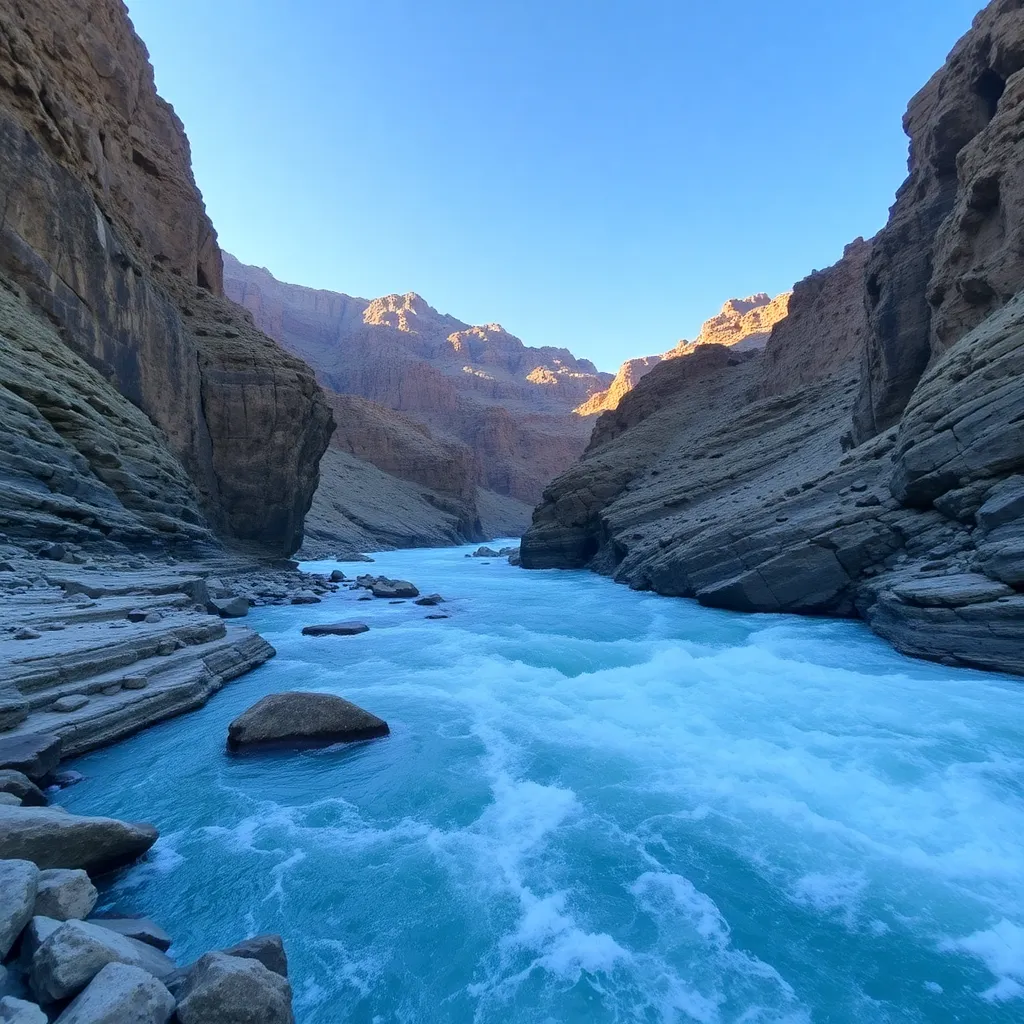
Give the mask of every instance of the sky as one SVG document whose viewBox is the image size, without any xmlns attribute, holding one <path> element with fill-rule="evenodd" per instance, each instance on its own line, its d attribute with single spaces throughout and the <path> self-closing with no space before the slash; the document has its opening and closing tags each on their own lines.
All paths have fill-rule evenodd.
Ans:
<svg viewBox="0 0 1024 1024">
<path fill-rule="evenodd" d="M 531 345 L 561 345 L 611 371 L 627 357 L 665 350 L 697 329 L 728 297 L 785 290 L 808 273 L 837 261 L 847 241 L 879 230 L 906 171 L 907 143 L 900 124 L 908 100 L 931 76 L 982 5 L 980 0 L 257 0 L 127 0 L 134 24 L 150 50 L 159 90 L 182 117 L 191 141 L 195 174 L 224 249 L 286 281 L 368 297 L 416 290 L 436 308 L 471 323 L 498 322 Z"/>
</svg>

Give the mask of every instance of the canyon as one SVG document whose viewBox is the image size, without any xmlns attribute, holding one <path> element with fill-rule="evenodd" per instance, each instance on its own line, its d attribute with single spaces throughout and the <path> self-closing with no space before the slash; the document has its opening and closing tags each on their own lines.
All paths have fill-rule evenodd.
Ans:
<svg viewBox="0 0 1024 1024">
<path fill-rule="evenodd" d="M 707 344 L 677 358 L 657 361 L 598 421 L 584 457 L 548 487 L 521 545 L 524 567 L 588 567 L 638 589 L 694 598 L 706 606 L 745 611 L 860 617 L 902 652 L 950 663 L 1024 674 L 1024 314 L 1022 236 L 1024 135 L 1024 10 L 1018 0 L 996 0 L 982 11 L 941 68 L 911 101 L 903 124 L 910 138 L 909 174 L 879 235 L 849 244 L 838 263 L 799 282 L 760 354 Z"/>
</svg>

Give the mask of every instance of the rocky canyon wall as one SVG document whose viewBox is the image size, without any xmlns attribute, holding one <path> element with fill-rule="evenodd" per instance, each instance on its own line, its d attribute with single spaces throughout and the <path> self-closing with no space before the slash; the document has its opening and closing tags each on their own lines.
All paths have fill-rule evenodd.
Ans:
<svg viewBox="0 0 1024 1024">
<path fill-rule="evenodd" d="M 193 179 L 186 135 L 174 112 L 156 93 L 148 57 L 120 0 L 40 0 L 31 4 L 0 0 L 0 273 L 4 282 L 5 408 L 39 424 L 38 449 L 9 458 L 3 476 L 19 492 L 36 491 L 55 517 L 51 531 L 120 530 L 96 511 L 78 514 L 72 490 L 106 488 L 127 509 L 138 494 L 143 462 L 117 447 L 124 423 L 135 423 L 155 461 L 149 499 L 159 503 L 157 480 L 175 480 L 161 513 L 167 519 L 155 539 L 194 535 L 196 528 L 286 554 L 301 543 L 303 518 L 317 485 L 318 463 L 332 430 L 331 412 L 310 370 L 257 329 L 248 315 L 224 297 L 221 253 Z M 42 351 L 61 364 L 65 376 L 47 392 L 12 385 L 29 378 Z M 77 481 L 47 475 L 46 464 L 77 450 Z M 81 421 L 66 408 L 84 402 L 77 415 L 103 420 L 84 451 Z M 16 431 L 18 419 L 3 419 L 4 433 Z"/>
<path fill-rule="evenodd" d="M 733 610 L 860 616 L 903 652 L 953 663 L 1024 674 L 1024 305 L 1019 214 L 1024 198 L 1024 144 L 1020 103 L 1024 81 L 1024 3 L 997 0 L 980 13 L 943 68 L 911 103 L 905 123 L 911 138 L 910 175 L 878 237 L 851 243 L 836 266 L 812 275 L 794 287 L 787 317 L 776 324 L 763 353 L 748 354 L 714 346 L 658 364 L 598 422 L 584 458 L 548 487 L 522 544 L 524 567 L 588 566 L 630 585 Z"/>
</svg>

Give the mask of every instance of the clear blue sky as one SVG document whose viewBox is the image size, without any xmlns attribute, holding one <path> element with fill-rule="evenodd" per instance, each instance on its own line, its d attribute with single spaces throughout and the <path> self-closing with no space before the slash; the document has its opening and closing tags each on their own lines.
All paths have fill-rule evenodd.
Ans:
<svg viewBox="0 0 1024 1024">
<path fill-rule="evenodd" d="M 901 119 L 908 98 L 926 81 L 983 4 L 976 0 L 321 0 L 127 0 L 136 27 L 150 49 L 160 90 L 176 107 L 192 139 L 195 173 L 225 249 L 283 279 L 367 296 L 415 290 L 442 311 L 474 323 L 497 321 L 530 344 L 564 344 L 609 370 L 628 356 L 663 350 L 695 330 L 728 296 L 782 291 L 807 273 L 837 260 L 847 240 L 879 229 L 907 166 Z"/>
</svg>

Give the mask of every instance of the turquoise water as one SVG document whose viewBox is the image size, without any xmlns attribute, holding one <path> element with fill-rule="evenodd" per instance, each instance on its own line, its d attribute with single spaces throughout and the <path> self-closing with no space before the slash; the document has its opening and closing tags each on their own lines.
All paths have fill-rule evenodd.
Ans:
<svg viewBox="0 0 1024 1024">
<path fill-rule="evenodd" d="M 61 795 L 68 809 L 153 821 L 163 833 L 148 862 L 127 872 L 103 894 L 108 905 L 158 919 L 176 939 L 172 952 L 183 960 L 261 930 L 285 936 L 299 1024 L 670 1022 L 1007 1022 L 1024 1020 L 1024 691 L 1018 681 L 903 659 L 858 624 L 724 613 L 628 590 L 586 573 L 527 572 L 455 550 L 384 553 L 371 568 L 445 594 L 449 620 L 426 621 L 427 608 L 362 601 L 346 590 L 316 606 L 259 609 L 249 619 L 280 651 L 271 663 L 229 686 L 203 709 L 78 761 L 88 780 Z M 298 688 L 335 691 L 389 720 L 391 737 L 348 747 L 229 760 L 222 749 L 229 719 L 267 692 Z M 373 628 L 357 638 L 302 638 L 302 624 L 361 617 Z"/>
</svg>

